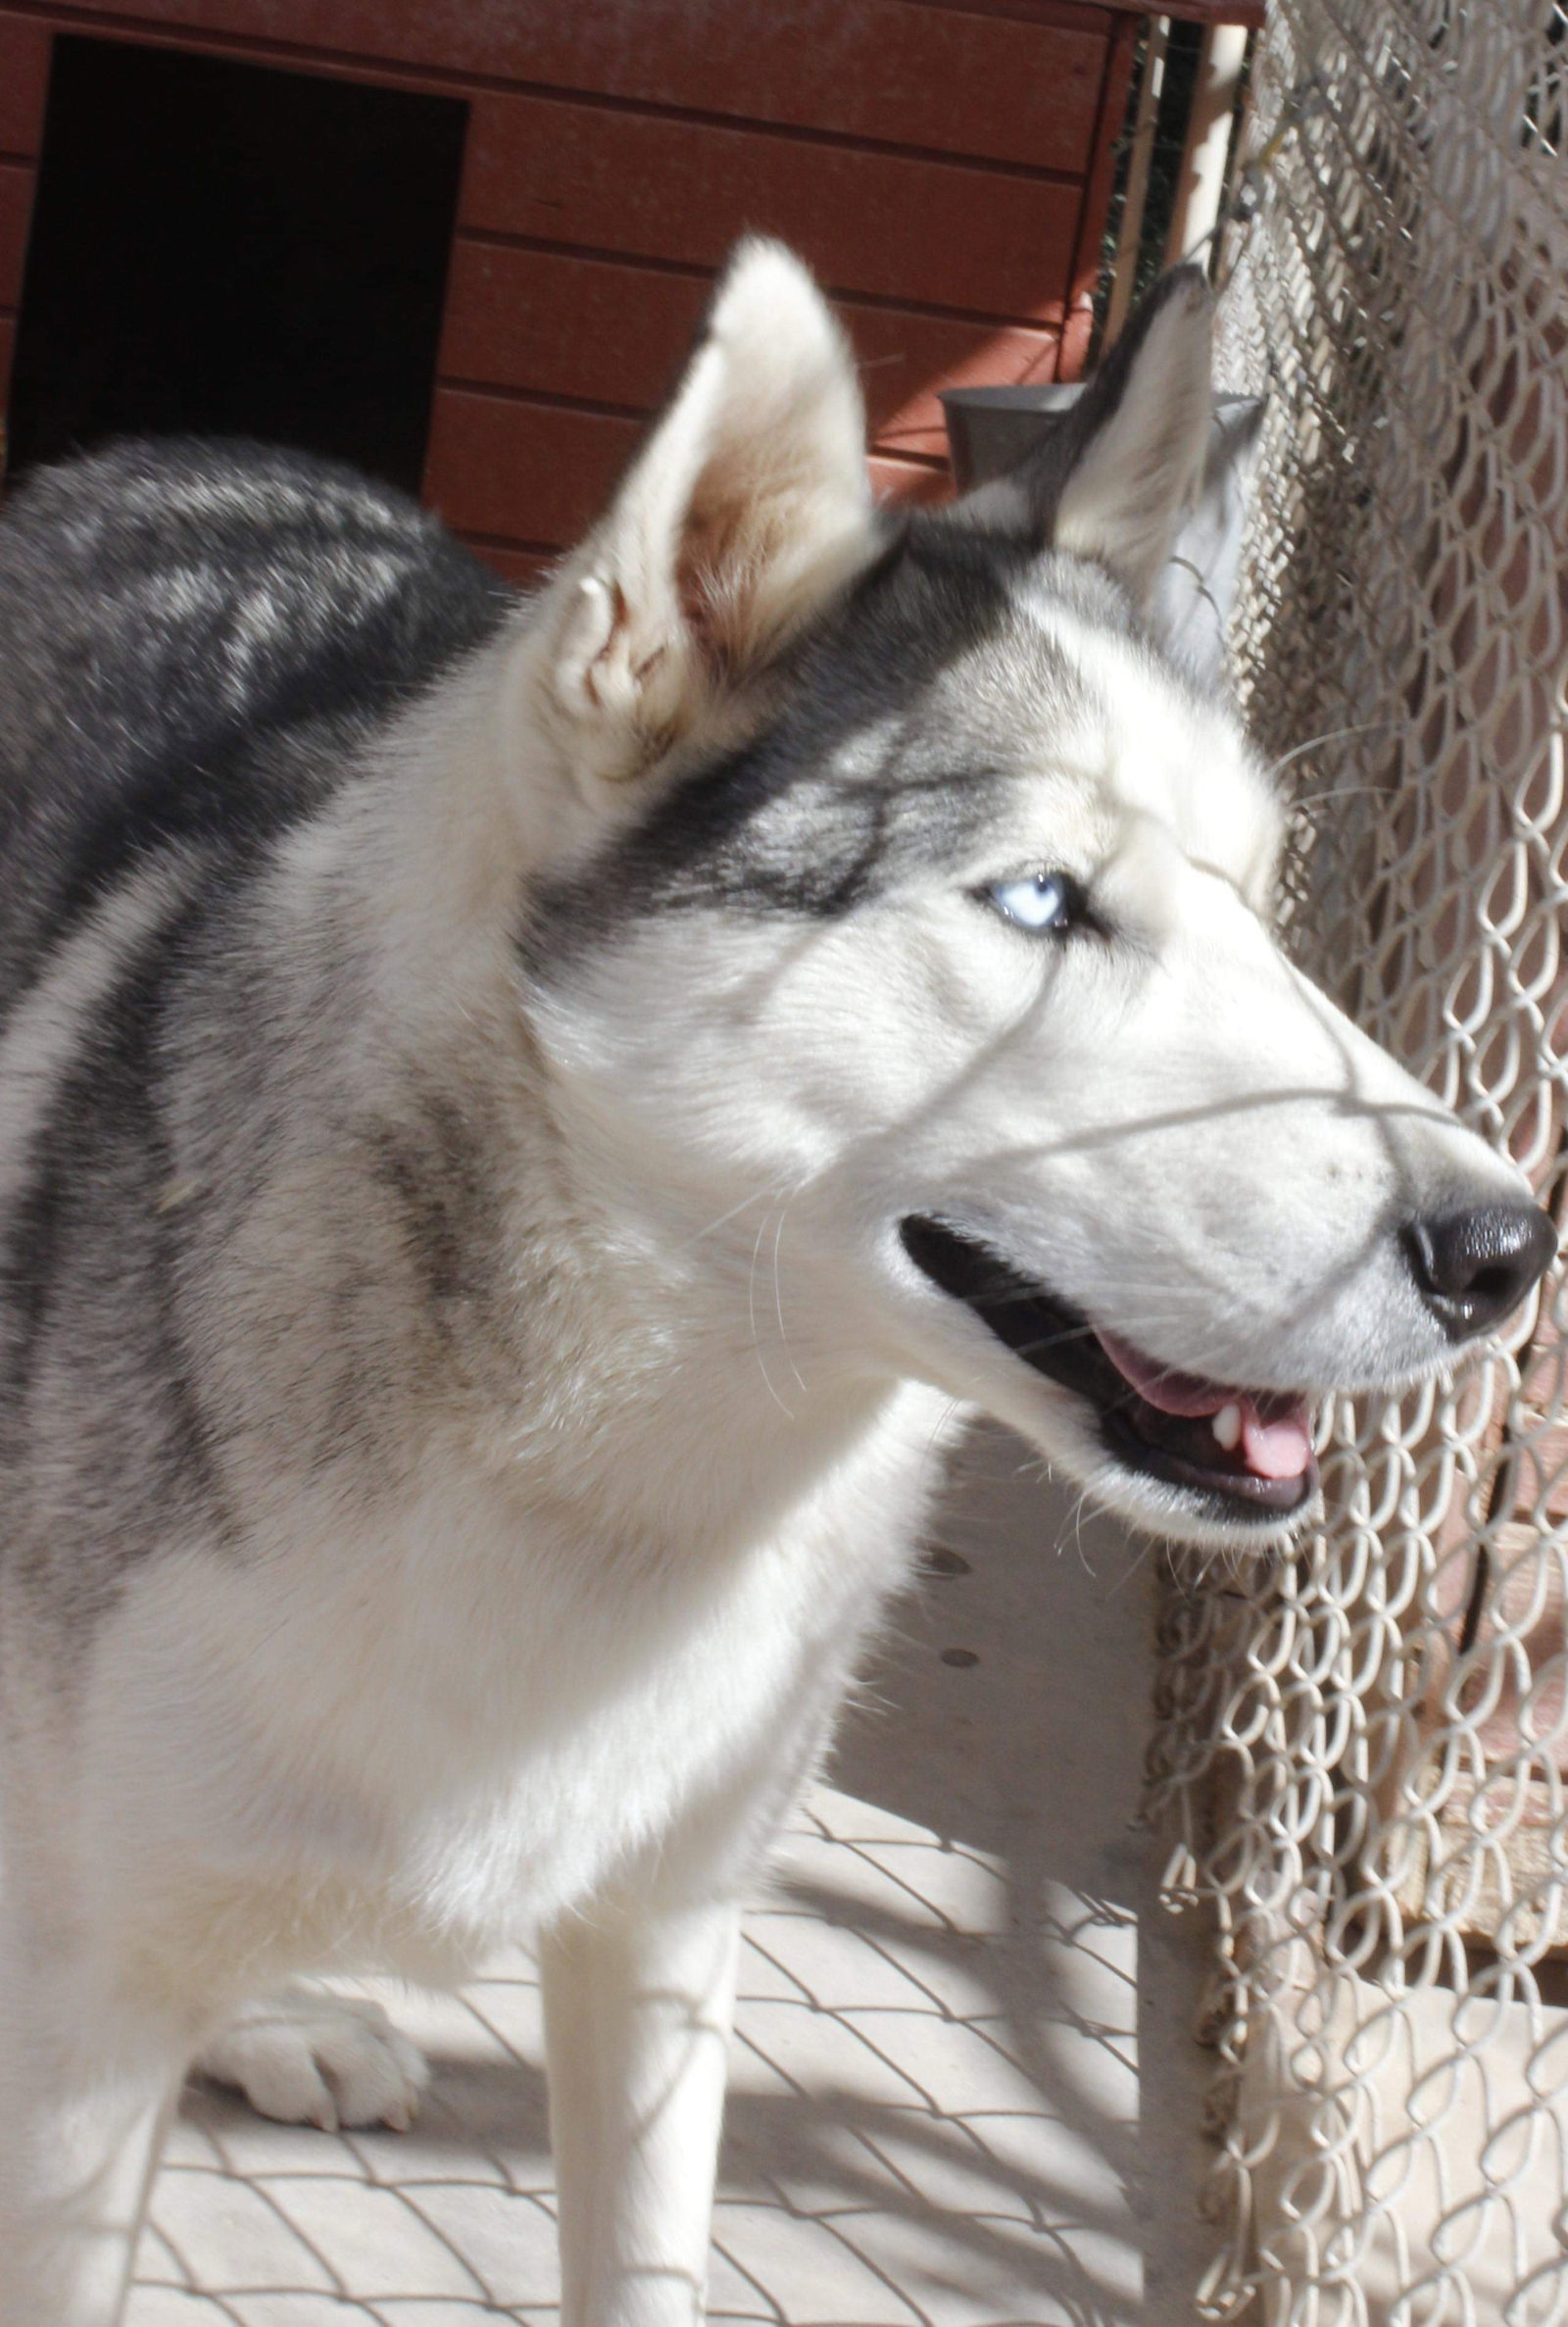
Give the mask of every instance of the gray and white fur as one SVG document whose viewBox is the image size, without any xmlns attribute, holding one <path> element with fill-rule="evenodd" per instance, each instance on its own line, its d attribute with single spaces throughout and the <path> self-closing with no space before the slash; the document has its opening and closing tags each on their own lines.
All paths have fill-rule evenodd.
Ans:
<svg viewBox="0 0 1568 2327">
<path fill-rule="evenodd" d="M 420 2064 L 384 2020 L 289 1983 L 337 1968 L 452 1979 L 503 1935 L 531 1938 L 543 1961 L 567 2327 L 687 2327 L 700 2318 L 737 1907 L 816 1757 L 866 1632 L 907 1572 L 938 1445 L 966 1408 L 986 1409 L 1136 1523 L 1232 1549 L 1280 1540 L 1315 1508 L 1302 1395 L 1426 1373 L 1527 1294 L 1552 1244 L 1520 1180 L 1288 966 L 1266 926 L 1279 812 L 1232 715 L 1166 661 L 1140 618 L 1201 463 L 1209 416 L 1207 296 L 1190 272 L 1166 281 L 1050 455 L 943 515 L 897 520 L 869 506 L 855 367 L 813 285 L 776 245 L 751 244 L 733 262 L 682 383 L 600 524 L 536 600 L 515 604 L 424 515 L 345 471 L 245 446 L 122 444 L 24 486 L 0 535 L 0 2327 L 113 2327 L 168 2109 L 196 2055 L 280 2115 L 408 2120 Z"/>
</svg>

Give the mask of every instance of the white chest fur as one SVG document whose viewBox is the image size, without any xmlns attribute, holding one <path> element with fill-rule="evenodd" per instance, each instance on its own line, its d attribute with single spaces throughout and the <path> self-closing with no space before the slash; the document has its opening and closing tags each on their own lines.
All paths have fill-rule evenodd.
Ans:
<svg viewBox="0 0 1568 2327">
<path fill-rule="evenodd" d="M 729 1876 L 755 1856 L 815 1747 L 867 1624 L 902 1573 L 932 1467 L 941 1401 L 906 1388 L 768 1531 L 723 1545 L 596 1544 L 541 1511 L 522 1524 L 502 1498 L 450 1477 L 374 1537 L 312 1534 L 241 1565 L 174 1552 L 139 1576 L 104 1636 L 93 1694 L 105 1731 L 91 1764 L 104 1775 L 89 1812 L 105 1873 L 113 1880 L 126 1800 L 140 1801 L 135 1861 L 119 1870 L 130 1894 L 171 1904 L 181 1930 L 150 1937 L 159 1952 L 212 1944 L 248 1956 L 253 1982 L 267 1944 L 247 1902 L 268 1900 L 268 1925 L 303 1916 L 330 1960 L 399 1962 L 412 1973 L 455 1968 L 504 1930 L 525 1929 L 611 1887 Z M 146 1803 L 160 1804 L 159 1832 L 147 1833 Z"/>
</svg>

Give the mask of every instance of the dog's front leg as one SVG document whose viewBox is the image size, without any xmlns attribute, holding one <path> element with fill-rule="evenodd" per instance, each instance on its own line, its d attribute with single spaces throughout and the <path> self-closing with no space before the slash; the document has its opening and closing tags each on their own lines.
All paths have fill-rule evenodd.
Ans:
<svg viewBox="0 0 1568 2327">
<path fill-rule="evenodd" d="M 738 1909 L 726 1902 L 674 1912 L 642 1911 L 569 1920 L 550 1936 L 541 1951 L 550 2079 L 551 2122 L 558 2177 L 564 2296 L 562 2327 L 692 2327 L 704 2317 L 710 2209 L 733 1998 Z"/>
<path fill-rule="evenodd" d="M 0 1998 L 0 2327 L 114 2327 L 121 2318 L 151 2181 L 184 2067 L 186 2044 L 170 2029 L 78 2004 L 73 2025 L 66 1981 L 36 1969 L 29 1977 L 7 1949 L 5 1993 Z"/>
</svg>

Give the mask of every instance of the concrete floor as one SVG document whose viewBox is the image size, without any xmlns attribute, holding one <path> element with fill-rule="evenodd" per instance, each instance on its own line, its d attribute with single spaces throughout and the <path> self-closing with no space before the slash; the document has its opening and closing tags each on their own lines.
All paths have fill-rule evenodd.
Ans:
<svg viewBox="0 0 1568 2327">
<path fill-rule="evenodd" d="M 1198 2133 L 1206 2062 L 1190 2039 L 1202 1968 L 1202 1931 L 1163 1913 L 1153 1895 L 1156 1851 L 1134 1826 L 1152 1663 L 1153 1572 L 1110 1526 L 1070 1524 L 1068 1506 L 1031 1478 L 1011 1441 L 978 1440 L 934 1533 L 940 1555 L 868 1676 L 830 1774 L 796 1825 L 775 1893 L 748 1921 L 711 2276 L 713 2319 L 813 2327 L 1168 2327 L 1187 2321 L 1207 2241 L 1193 2204 L 1209 2154 Z M 264 2122 L 228 2094 L 192 2087 L 156 2191 L 129 2327 L 466 2327 L 482 2319 L 556 2320 L 558 2296 L 537 1993 L 528 1959 L 514 1953 L 453 1997 L 373 1990 L 431 2055 L 435 2079 L 413 2132 L 332 2135 Z"/>
</svg>

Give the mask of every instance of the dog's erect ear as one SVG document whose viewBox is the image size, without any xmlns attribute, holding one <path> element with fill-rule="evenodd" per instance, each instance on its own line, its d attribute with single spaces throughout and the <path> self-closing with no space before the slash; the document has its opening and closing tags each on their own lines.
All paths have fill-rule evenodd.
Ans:
<svg viewBox="0 0 1568 2327">
<path fill-rule="evenodd" d="M 854 572 L 872 547 L 863 411 L 852 353 L 805 267 L 777 243 L 756 239 L 740 246 L 717 289 L 703 336 L 670 404 L 639 454 L 612 505 L 567 569 L 552 660 L 555 699 L 574 724 L 578 764 L 603 778 L 635 776 L 768 661 Z"/>
<path fill-rule="evenodd" d="M 1212 301 L 1200 269 L 1186 265 L 1164 275 L 1136 311 L 1113 350 L 1051 439 L 1004 477 L 974 492 L 962 506 L 965 516 L 989 527 L 1027 531 L 1045 545 L 1101 563 L 1121 580 L 1141 606 L 1148 600 L 1201 477 L 1211 427 Z"/>
</svg>

